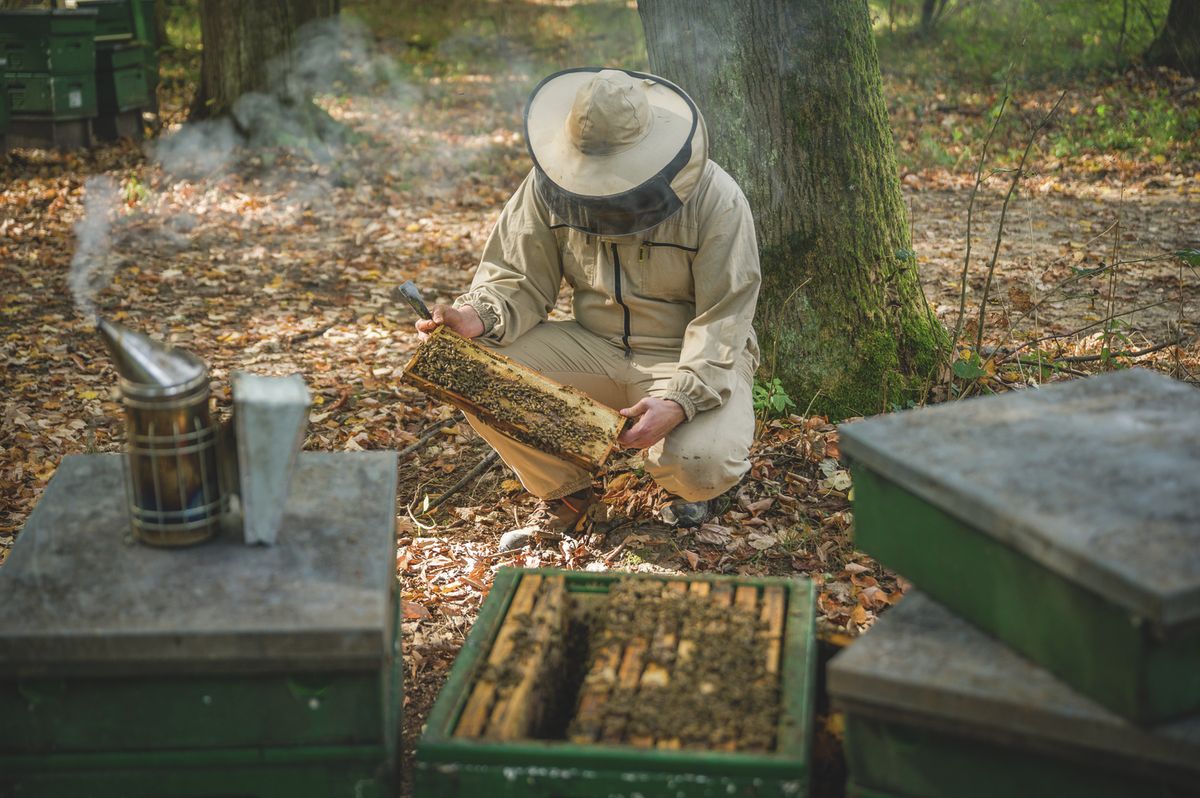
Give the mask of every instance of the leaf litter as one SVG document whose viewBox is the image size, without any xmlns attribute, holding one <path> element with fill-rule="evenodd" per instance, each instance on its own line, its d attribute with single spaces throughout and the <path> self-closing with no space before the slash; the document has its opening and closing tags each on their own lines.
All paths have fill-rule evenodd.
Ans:
<svg viewBox="0 0 1200 798">
<path fill-rule="evenodd" d="M 79 152 L 14 151 L 0 160 L 0 347 L 5 400 L 0 422 L 0 561 L 66 453 L 121 451 L 124 429 L 115 376 L 101 344 L 70 301 L 69 277 L 90 176 L 108 176 L 117 196 L 101 266 L 113 274 L 94 299 L 107 316 L 191 350 L 210 363 L 219 414 L 229 411 L 228 379 L 234 369 L 305 376 L 315 401 L 304 448 L 316 450 L 404 449 L 432 429 L 437 432 L 400 465 L 396 572 L 401 584 L 406 681 L 405 758 L 498 569 L 505 566 L 812 576 L 818 587 L 818 624 L 826 637 L 856 636 L 905 593 L 907 584 L 852 548 L 849 474 L 837 450 L 837 428 L 822 418 L 795 415 L 762 424 L 751 453 L 752 471 L 714 521 L 692 532 L 671 531 L 657 517 L 670 498 L 645 475 L 636 453 L 615 458 L 596 480 L 605 497 L 579 535 L 548 546 L 497 554 L 499 534 L 528 522 L 537 506 L 502 465 L 481 476 L 430 518 L 419 509 L 481 460 L 489 449 L 454 412 L 399 382 L 397 373 L 417 343 L 410 319 L 389 300 L 390 286 L 415 278 L 433 301 L 446 301 L 466 288 L 488 230 L 527 168 L 517 102 L 539 76 L 520 73 L 477 81 L 449 74 L 425 82 L 321 95 L 321 105 L 355 134 L 334 161 L 319 161 L 292 151 L 238 152 L 229 169 L 200 177 L 172 174 L 130 141 Z M 1042 153 L 1015 209 L 1015 233 L 1002 245 L 1003 269 L 985 340 L 993 348 L 1048 332 L 1069 332 L 1103 312 L 1098 286 L 1046 300 L 1056 282 L 1105 264 L 1104 234 L 1117 216 L 1126 259 L 1195 246 L 1196 165 L 1139 161 L 1099 153 L 1062 163 Z M 956 314 L 969 165 L 962 157 L 954 167 L 911 167 L 902 177 L 913 212 L 919 265 L 937 316 L 948 322 Z M 1189 337 L 1195 333 L 1197 282 L 1194 273 L 1167 259 L 1124 269 L 1112 289 L 1125 306 L 1163 298 L 1164 311 L 1133 319 L 1123 332 L 1138 344 L 1161 339 L 1163 326 L 1175 318 Z M 1056 341 L 1049 356 L 1096 353 L 1104 342 L 1093 333 Z M 1198 374 L 1195 348 L 1174 359 L 1167 350 L 1141 362 Z M 1035 382 L 1028 371 L 999 369 L 985 377 L 993 390 Z M 987 186 L 982 197 L 982 235 L 998 211 L 997 193 Z M 167 131 L 177 130 L 186 96 L 165 102 Z M 901 107 L 891 108 L 898 140 L 915 134 Z M 1042 300 L 1041 310 L 1020 328 L 1007 322 Z M 943 129 L 933 109 L 921 124 Z"/>
</svg>

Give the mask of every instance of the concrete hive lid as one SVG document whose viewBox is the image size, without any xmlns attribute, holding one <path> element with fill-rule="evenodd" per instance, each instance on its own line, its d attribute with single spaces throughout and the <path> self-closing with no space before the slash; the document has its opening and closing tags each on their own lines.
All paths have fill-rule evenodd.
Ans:
<svg viewBox="0 0 1200 798">
<path fill-rule="evenodd" d="M 396 456 L 394 452 L 354 453 L 302 453 L 297 461 L 292 498 L 283 518 L 288 533 L 276 547 L 248 547 L 237 537 L 225 537 L 188 549 L 157 549 L 129 542 L 121 454 L 66 456 L 0 571 L 0 669 L 9 675 L 291 671 L 378 669 L 393 650 Z"/>
<path fill-rule="evenodd" d="M 1172 627 L 1200 619 L 1200 397 L 1200 391 L 1162 375 L 1138 368 L 1051 386 L 878 417 L 845 425 L 840 429 L 842 450 L 851 458 L 926 501 L 1059 574 L 1161 626 Z"/>
<path fill-rule="evenodd" d="M 917 591 L 910 591 L 898 606 L 888 611 L 877 624 L 831 661 L 828 672 L 829 690 L 837 705 L 848 711 L 959 733 L 970 731 L 1006 746 L 1016 741 L 1042 750 L 1083 749 L 1107 763 L 1116 758 L 1200 774 L 1200 714 L 1149 729 L 1138 727 L 1076 692 L 1045 671 Z"/>
</svg>

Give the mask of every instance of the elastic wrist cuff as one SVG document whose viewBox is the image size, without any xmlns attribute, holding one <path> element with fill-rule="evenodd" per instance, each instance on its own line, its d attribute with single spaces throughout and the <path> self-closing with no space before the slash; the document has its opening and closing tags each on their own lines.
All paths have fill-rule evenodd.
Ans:
<svg viewBox="0 0 1200 798">
<path fill-rule="evenodd" d="M 661 398 L 673 401 L 680 405 L 683 410 L 688 421 L 692 420 L 697 411 L 695 404 L 691 398 L 684 393 L 677 391 L 667 391 Z"/>
<path fill-rule="evenodd" d="M 466 306 L 470 306 L 477 312 L 483 325 L 483 331 L 480 337 L 489 335 L 495 328 L 499 322 L 499 315 L 490 305 L 474 297 L 459 297 L 454 303 L 454 307 L 459 308 Z"/>
</svg>

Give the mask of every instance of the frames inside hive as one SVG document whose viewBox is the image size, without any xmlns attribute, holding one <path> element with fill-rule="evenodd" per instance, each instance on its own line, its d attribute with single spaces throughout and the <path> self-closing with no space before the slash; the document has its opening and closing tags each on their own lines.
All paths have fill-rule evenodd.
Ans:
<svg viewBox="0 0 1200 798">
<path fill-rule="evenodd" d="M 531 738 L 568 740 L 578 744 L 628 745 L 645 748 L 764 752 L 774 750 L 780 713 L 781 656 L 787 599 L 784 587 L 631 579 L 615 581 L 607 595 L 566 593 L 560 576 L 531 575 L 523 577 L 455 730 L 455 736 L 507 740 Z"/>
</svg>

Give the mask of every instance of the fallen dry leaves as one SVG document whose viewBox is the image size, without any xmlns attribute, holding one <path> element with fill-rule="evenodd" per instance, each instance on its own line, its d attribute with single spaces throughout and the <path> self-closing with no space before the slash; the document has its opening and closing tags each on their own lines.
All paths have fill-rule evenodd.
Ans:
<svg viewBox="0 0 1200 798">
<path fill-rule="evenodd" d="M 0 561 L 65 453 L 121 450 L 124 426 L 107 354 L 70 302 L 66 281 L 87 177 L 104 174 L 117 181 L 122 199 L 112 229 L 112 283 L 98 298 L 108 316 L 193 351 L 209 362 L 220 412 L 228 411 L 231 370 L 303 374 L 315 399 L 305 448 L 325 450 L 404 449 L 425 438 L 400 464 L 396 571 L 402 587 L 406 667 L 406 752 L 500 566 L 812 576 L 818 586 L 819 625 L 827 636 L 855 636 L 905 593 L 906 584 L 852 547 L 849 474 L 838 452 L 836 427 L 821 418 L 790 417 L 762 424 L 752 454 L 752 471 L 717 517 L 693 532 L 673 531 L 657 519 L 669 497 L 642 472 L 637 456 L 619 457 L 597 480 L 605 498 L 578 535 L 524 551 L 496 554 L 500 533 L 527 524 L 537 507 L 505 468 L 496 466 L 428 517 L 421 512 L 488 451 L 452 409 L 434 403 L 396 379 L 415 342 L 410 318 L 389 299 L 390 287 L 412 277 L 432 300 L 447 300 L 466 288 L 485 237 L 503 202 L 526 171 L 518 102 L 536 75 L 481 80 L 438 78 L 402 94 L 369 93 L 322 98 L 327 111 L 355 131 L 354 142 L 331 161 L 315 161 L 295 152 L 244 155 L 223 174 L 194 177 L 168 175 L 132 143 L 107 146 L 85 153 L 16 152 L 0 163 L 0 354 L 4 408 L 0 418 Z M 1131 173 L 1116 155 L 1095 165 L 1081 160 L 1057 167 L 1044 157 L 1013 212 L 1011 235 L 1005 241 L 987 342 L 995 348 L 1022 334 L 1072 329 L 1103 311 L 1092 285 L 1047 304 L 1023 329 L 1005 323 L 1072 270 L 1092 266 L 1111 243 L 1102 234 L 1120 216 L 1126 258 L 1195 244 L 1196 178 L 1170 164 L 1142 163 Z M 903 181 L 913 212 L 918 261 L 935 310 L 944 321 L 956 314 L 969 169 L 962 165 L 913 171 Z M 1169 309 L 1135 318 L 1121 331 L 1137 343 L 1154 340 L 1169 322 L 1195 334 L 1197 282 L 1177 264 L 1132 264 L 1111 287 L 1119 303 L 1171 299 Z M 986 241 L 999 205 L 990 184 L 980 202 L 977 233 Z M 997 387 L 1028 383 L 1027 370 L 1018 367 L 989 376 Z M 1061 342 L 1061 353 L 1095 352 L 1100 344 L 1093 335 Z M 976 267 L 970 279 L 973 298 L 982 278 Z M 1151 360 L 1168 369 L 1170 352 Z"/>
</svg>

